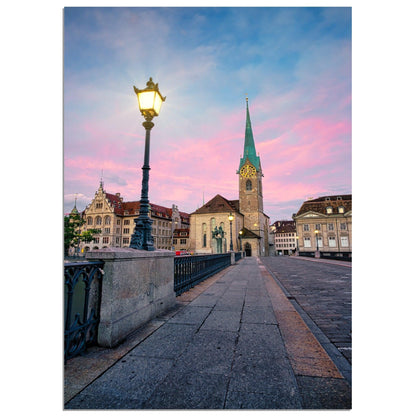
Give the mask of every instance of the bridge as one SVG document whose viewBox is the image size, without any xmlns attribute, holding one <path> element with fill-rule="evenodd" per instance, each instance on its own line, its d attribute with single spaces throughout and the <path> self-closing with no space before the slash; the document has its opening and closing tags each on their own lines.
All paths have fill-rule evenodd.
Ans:
<svg viewBox="0 0 416 416">
<path fill-rule="evenodd" d="M 177 297 L 173 307 L 151 320 L 127 337 L 115 348 L 92 347 L 83 354 L 68 360 L 65 366 L 65 409 L 351 409 L 351 264 L 334 261 L 291 257 L 247 257 L 218 272 Z"/>
</svg>

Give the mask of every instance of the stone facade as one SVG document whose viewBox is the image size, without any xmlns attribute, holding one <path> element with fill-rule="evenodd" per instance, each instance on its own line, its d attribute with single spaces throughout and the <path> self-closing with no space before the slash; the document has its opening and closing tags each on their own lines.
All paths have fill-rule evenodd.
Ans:
<svg viewBox="0 0 416 416">
<path fill-rule="evenodd" d="M 334 196 L 326 196 L 306 201 L 302 205 L 297 214 L 293 217 L 296 223 L 296 231 L 298 236 L 299 250 L 299 254 L 310 254 L 319 251 L 323 253 L 338 253 L 341 255 L 352 255 L 352 195 L 336 195 Z"/>
<path fill-rule="evenodd" d="M 101 182 L 99 188 L 96 192 L 92 201 L 85 209 L 82 214 L 83 218 L 86 222 L 83 229 L 100 229 L 101 233 L 96 236 L 95 240 L 89 243 L 81 244 L 81 252 L 85 253 L 92 250 L 110 247 L 129 247 L 130 243 L 130 239 L 135 227 L 135 218 L 139 216 L 140 201 L 129 201 L 125 202 L 119 193 L 111 194 L 105 191 Z M 153 220 L 152 229 L 152 233 L 154 240 L 154 245 L 156 249 L 172 250 L 173 233 L 174 229 L 189 229 L 189 214 L 179 211 L 178 206 L 174 205 L 170 208 L 150 203 L 151 210 L 149 214 Z"/>
<path fill-rule="evenodd" d="M 241 249 L 238 242 L 239 231 L 243 226 L 243 216 L 238 211 L 238 201 L 230 201 L 219 195 L 217 195 L 198 210 L 191 214 L 190 219 L 190 242 L 191 250 L 198 254 L 205 254 L 224 253 L 230 250 L 230 233 L 232 232 L 233 250 L 238 251 Z M 232 231 L 230 229 L 230 221 L 228 217 L 231 212 L 234 216 L 232 223 Z M 219 237 L 220 229 L 224 233 Z"/>
</svg>

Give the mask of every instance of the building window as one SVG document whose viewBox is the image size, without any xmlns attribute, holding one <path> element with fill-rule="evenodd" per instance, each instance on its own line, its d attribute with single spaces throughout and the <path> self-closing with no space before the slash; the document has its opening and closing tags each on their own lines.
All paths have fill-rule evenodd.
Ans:
<svg viewBox="0 0 416 416">
<path fill-rule="evenodd" d="M 185 245 L 187 241 L 186 239 L 180 239 L 180 244 Z"/>
<path fill-rule="evenodd" d="M 101 225 L 102 223 L 102 218 L 100 217 L 96 217 L 95 222 L 96 225 Z"/>
<path fill-rule="evenodd" d="M 343 206 L 341 206 L 338 208 L 338 212 L 340 213 L 344 213 L 344 211 L 345 211 Z"/>
<path fill-rule="evenodd" d="M 333 212 L 333 210 L 331 206 L 327 206 L 329 207 L 326 207 L 326 210 L 327 214 L 332 214 Z"/>
<path fill-rule="evenodd" d="M 110 228 L 108 227 L 109 228 L 104 228 L 104 232 L 105 234 L 109 234 L 110 232 Z"/>
<path fill-rule="evenodd" d="M 125 244 L 129 244 L 129 238 L 125 238 L 124 236 L 123 241 L 124 246 Z"/>
<path fill-rule="evenodd" d="M 345 223 L 341 223 L 340 226 L 340 230 L 345 230 L 343 231 L 347 230 L 347 224 Z"/>
<path fill-rule="evenodd" d="M 321 229 L 321 224 L 315 224 L 315 229 L 320 231 Z"/>
<path fill-rule="evenodd" d="M 328 223 L 328 231 L 333 231 L 334 229 L 334 224 L 332 223 Z"/>
<path fill-rule="evenodd" d="M 318 248 L 322 248 L 323 246 L 322 237 L 318 237 L 317 240 L 318 244 Z"/>
<path fill-rule="evenodd" d="M 94 240 L 94 242 L 95 244 L 99 244 L 100 240 L 100 238 L 99 237 L 95 237 Z"/>
<path fill-rule="evenodd" d="M 124 228 L 123 230 L 123 234 L 130 234 L 130 229 L 128 228 Z"/>
<path fill-rule="evenodd" d="M 336 240 L 334 236 L 329 236 L 328 239 L 329 243 L 329 247 L 336 247 Z"/>
<path fill-rule="evenodd" d="M 252 189 L 252 184 L 251 180 L 247 180 L 246 183 L 246 189 L 247 191 L 251 191 Z"/>
<path fill-rule="evenodd" d="M 341 247 L 349 247 L 348 237 L 346 236 L 341 236 Z"/>
<path fill-rule="evenodd" d="M 102 209 L 103 207 L 103 203 L 96 203 L 96 209 Z"/>
<path fill-rule="evenodd" d="M 311 241 L 309 237 L 305 237 L 304 240 L 304 247 L 310 248 L 311 246 Z"/>
<path fill-rule="evenodd" d="M 129 225 L 130 224 L 130 220 L 124 220 L 123 224 L 125 225 Z"/>
<path fill-rule="evenodd" d="M 117 219 L 117 225 L 121 225 L 121 220 L 119 219 Z"/>
<path fill-rule="evenodd" d="M 103 244 L 108 244 L 109 242 L 109 237 L 103 237 Z"/>
<path fill-rule="evenodd" d="M 105 219 L 105 223 L 106 225 L 110 225 L 111 223 L 111 218 L 110 216 L 106 216 Z"/>
<path fill-rule="evenodd" d="M 92 217 L 88 217 L 87 220 L 87 225 L 92 225 L 93 223 L 93 218 Z"/>
<path fill-rule="evenodd" d="M 176 245 L 177 243 L 177 239 L 173 239 L 173 244 Z"/>
<path fill-rule="evenodd" d="M 309 224 L 303 224 L 303 231 L 309 231 Z"/>
</svg>

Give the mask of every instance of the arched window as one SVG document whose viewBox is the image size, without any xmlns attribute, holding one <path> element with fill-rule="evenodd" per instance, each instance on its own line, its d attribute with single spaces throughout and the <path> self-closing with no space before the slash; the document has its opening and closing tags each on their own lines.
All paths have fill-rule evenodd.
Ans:
<svg viewBox="0 0 416 416">
<path fill-rule="evenodd" d="M 105 219 L 105 223 L 106 225 L 110 225 L 111 223 L 111 218 L 110 216 L 106 216 Z"/>
<path fill-rule="evenodd" d="M 246 189 L 247 191 L 251 191 L 252 189 L 252 183 L 250 179 L 249 178 L 246 182 Z"/>
<path fill-rule="evenodd" d="M 95 223 L 97 225 L 101 225 L 102 223 L 102 218 L 98 216 L 97 218 L 96 216 Z"/>
<path fill-rule="evenodd" d="M 87 225 L 93 225 L 93 218 L 89 216 L 88 218 L 87 216 Z"/>
<path fill-rule="evenodd" d="M 202 226 L 203 242 L 203 247 L 206 247 L 207 245 L 207 227 L 206 223 L 203 223 Z"/>
</svg>

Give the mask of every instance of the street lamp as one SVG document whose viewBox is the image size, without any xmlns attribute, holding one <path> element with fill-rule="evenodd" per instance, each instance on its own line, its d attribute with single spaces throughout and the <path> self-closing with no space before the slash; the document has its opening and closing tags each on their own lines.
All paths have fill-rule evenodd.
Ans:
<svg viewBox="0 0 416 416">
<path fill-rule="evenodd" d="M 228 218 L 230 222 L 230 251 L 233 251 L 233 247 L 232 234 L 232 222 L 234 218 L 233 214 L 231 212 L 228 217 Z"/>
<path fill-rule="evenodd" d="M 316 257 L 320 257 L 319 247 L 318 240 L 318 235 L 319 231 L 317 230 L 313 231 L 315 232 L 316 238 L 317 255 Z"/>
<path fill-rule="evenodd" d="M 140 90 L 134 86 L 134 90 L 137 96 L 139 105 L 140 112 L 144 117 L 146 121 L 142 124 L 146 130 L 145 145 L 144 164 L 142 168 L 143 172 L 139 217 L 135 219 L 135 228 L 131 238 L 130 248 L 150 251 L 154 251 L 153 239 L 151 225 L 153 221 L 149 216 L 149 210 L 150 206 L 148 197 L 149 177 L 150 130 L 153 128 L 154 124 L 152 121 L 153 117 L 158 116 L 162 105 L 166 98 L 161 95 L 159 91 L 158 84 L 154 84 L 150 76 L 146 89 Z"/>
</svg>

